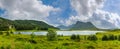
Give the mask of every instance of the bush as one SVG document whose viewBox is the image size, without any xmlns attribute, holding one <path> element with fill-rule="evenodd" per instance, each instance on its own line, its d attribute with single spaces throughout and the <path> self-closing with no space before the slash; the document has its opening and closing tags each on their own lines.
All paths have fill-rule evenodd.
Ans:
<svg viewBox="0 0 120 49">
<path fill-rule="evenodd" d="M 31 35 L 31 39 L 33 40 L 35 36 L 34 31 Z"/>
<path fill-rule="evenodd" d="M 34 40 L 29 40 L 29 42 L 33 44 L 37 44 L 38 43 Z"/>
<path fill-rule="evenodd" d="M 21 33 L 22 32 L 18 32 L 19 36 Z"/>
<path fill-rule="evenodd" d="M 118 39 L 120 42 L 120 36 L 119 34 Z"/>
<path fill-rule="evenodd" d="M 110 39 L 106 36 L 108 35 L 104 35 L 102 38 L 102 41 L 106 41 Z"/>
<path fill-rule="evenodd" d="M 0 30 L 0 35 L 3 35 L 5 33 L 1 31 Z"/>
<path fill-rule="evenodd" d="M 98 39 L 96 35 L 90 35 L 90 37 L 89 35 L 87 39 L 93 41 L 99 40 Z"/>
<path fill-rule="evenodd" d="M 47 40 L 52 41 L 57 39 L 57 35 L 56 31 L 53 30 L 55 29 L 48 29 L 47 38 Z"/>
<path fill-rule="evenodd" d="M 10 32 L 7 31 L 5 32 L 7 37 L 8 36 L 10 35 Z"/>
<path fill-rule="evenodd" d="M 102 37 L 103 42 L 104 41 L 111 40 L 116 40 L 120 38 L 114 35 L 107 35 L 109 36 L 105 35 Z"/>
<path fill-rule="evenodd" d="M 113 35 L 109 35 L 109 40 L 115 40 L 115 36 Z"/>
<path fill-rule="evenodd" d="M 72 39 L 70 40 L 80 41 L 80 36 L 79 35 L 75 35 L 73 34 L 70 38 Z"/>
<path fill-rule="evenodd" d="M 80 36 L 78 34 L 76 37 L 76 41 L 80 41 Z"/>
<path fill-rule="evenodd" d="M 93 46 L 87 46 L 87 49 L 95 49 L 95 47 Z"/>
<path fill-rule="evenodd" d="M 76 39 L 76 35 L 73 34 L 71 37 L 71 40 L 75 40 Z"/>
</svg>

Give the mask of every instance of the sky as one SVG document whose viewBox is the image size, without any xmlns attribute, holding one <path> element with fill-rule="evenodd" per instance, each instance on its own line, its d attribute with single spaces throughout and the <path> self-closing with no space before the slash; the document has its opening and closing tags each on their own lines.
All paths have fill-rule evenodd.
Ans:
<svg viewBox="0 0 120 49">
<path fill-rule="evenodd" d="M 32 20 L 43 21 L 51 25 L 56 26 L 63 25 L 68 26 L 74 24 L 78 21 L 85 22 L 89 22 L 93 23 L 96 27 L 104 29 L 107 29 L 120 28 L 120 0 L 0 0 L 0 17 L 7 18 L 5 19 L 18 20 Z"/>
</svg>

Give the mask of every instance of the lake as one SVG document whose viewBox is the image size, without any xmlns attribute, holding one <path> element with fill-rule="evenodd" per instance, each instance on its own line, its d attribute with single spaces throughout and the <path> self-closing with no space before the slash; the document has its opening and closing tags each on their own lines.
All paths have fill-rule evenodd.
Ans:
<svg viewBox="0 0 120 49">
<path fill-rule="evenodd" d="M 68 36 L 75 34 L 76 35 L 93 35 L 97 33 L 98 32 L 104 32 L 102 31 L 56 31 L 57 33 L 57 35 L 61 35 Z M 37 31 L 39 32 L 34 32 L 35 35 L 46 35 L 47 33 L 47 31 Z M 27 31 L 29 32 L 23 31 L 21 31 L 21 34 L 31 34 L 33 32 L 31 32 Z M 18 32 L 15 32 L 16 35 Z"/>
</svg>

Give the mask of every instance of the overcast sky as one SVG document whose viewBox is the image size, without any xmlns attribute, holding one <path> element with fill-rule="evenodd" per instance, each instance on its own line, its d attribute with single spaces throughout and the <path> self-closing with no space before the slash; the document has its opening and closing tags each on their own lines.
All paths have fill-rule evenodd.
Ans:
<svg viewBox="0 0 120 49">
<path fill-rule="evenodd" d="M 43 21 L 51 25 L 57 26 L 60 25 L 64 25 L 68 26 L 73 24 L 77 21 L 88 22 L 92 22 L 96 27 L 101 28 L 107 28 L 105 29 L 112 28 L 120 28 L 120 0 L 0 0 L 0 16 L 8 19 L 15 20 L 21 19 L 22 20 L 26 20 L 24 19 L 30 20 L 34 20 Z"/>
</svg>

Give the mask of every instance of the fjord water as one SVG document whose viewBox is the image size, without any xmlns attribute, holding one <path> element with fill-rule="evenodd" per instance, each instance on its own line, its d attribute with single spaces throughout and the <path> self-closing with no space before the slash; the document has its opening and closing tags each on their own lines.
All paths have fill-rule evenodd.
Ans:
<svg viewBox="0 0 120 49">
<path fill-rule="evenodd" d="M 93 35 L 97 33 L 98 32 L 104 32 L 102 31 L 56 31 L 57 33 L 57 35 L 61 35 L 68 36 L 75 34 L 76 35 Z M 46 35 L 47 33 L 47 31 L 37 31 L 39 32 L 34 32 L 35 35 Z M 22 34 L 31 34 L 32 32 L 27 31 L 29 32 L 23 31 L 20 32 Z M 17 34 L 18 32 L 14 33 Z"/>
</svg>

